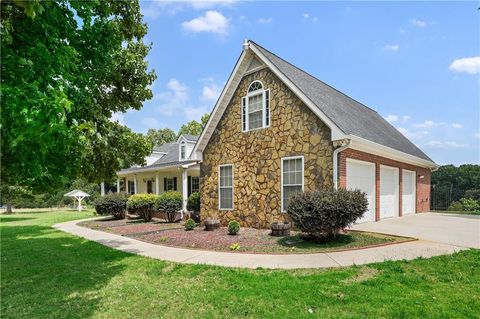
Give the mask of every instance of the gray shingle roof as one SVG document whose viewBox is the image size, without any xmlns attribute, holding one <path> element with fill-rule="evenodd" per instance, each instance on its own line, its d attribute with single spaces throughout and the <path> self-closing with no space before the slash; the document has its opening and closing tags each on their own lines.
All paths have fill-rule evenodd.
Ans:
<svg viewBox="0 0 480 319">
<path fill-rule="evenodd" d="M 250 41 L 255 47 L 291 81 L 333 122 L 345 133 L 357 136 L 365 139 L 432 162 L 433 162 L 429 157 L 375 111 L 353 99 L 284 60 L 252 41 Z"/>
<path fill-rule="evenodd" d="M 199 137 L 198 135 L 182 134 L 182 135 L 186 140 L 195 142 L 197 141 Z"/>
<path fill-rule="evenodd" d="M 134 171 L 140 169 L 151 168 L 156 167 L 171 166 L 182 165 L 192 163 L 197 161 L 193 160 L 189 160 L 179 161 L 179 144 L 175 142 L 171 143 L 166 143 L 160 146 L 153 147 L 155 151 L 167 153 L 153 163 L 153 164 L 141 167 L 142 166 L 136 166 L 121 170 L 120 172 L 125 172 Z"/>
</svg>

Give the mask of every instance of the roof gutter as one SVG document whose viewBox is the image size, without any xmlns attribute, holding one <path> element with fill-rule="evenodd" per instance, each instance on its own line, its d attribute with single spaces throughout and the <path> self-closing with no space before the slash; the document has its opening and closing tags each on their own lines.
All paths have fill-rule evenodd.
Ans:
<svg viewBox="0 0 480 319">
<path fill-rule="evenodd" d="M 333 153 L 333 177 L 334 189 L 337 190 L 338 188 L 338 154 L 346 149 L 350 147 L 350 145 L 351 141 L 349 139 L 346 139 L 342 140 L 333 142 L 341 145 L 341 146 L 335 149 Z"/>
</svg>

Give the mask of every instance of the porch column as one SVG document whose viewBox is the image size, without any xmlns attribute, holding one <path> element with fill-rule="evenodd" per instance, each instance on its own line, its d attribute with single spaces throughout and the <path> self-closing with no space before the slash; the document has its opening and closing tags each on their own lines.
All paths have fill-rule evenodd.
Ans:
<svg viewBox="0 0 480 319">
<path fill-rule="evenodd" d="M 183 209 L 184 213 L 187 209 L 188 193 L 188 170 L 187 168 L 183 168 L 182 171 L 182 191 L 183 205 Z"/>
<path fill-rule="evenodd" d="M 100 185 L 101 189 L 101 195 L 102 197 L 105 196 L 105 183 L 103 182 L 102 181 Z"/>
<path fill-rule="evenodd" d="M 117 178 L 117 193 L 121 192 L 120 191 L 120 180 L 121 179 Z"/>
<path fill-rule="evenodd" d="M 134 175 L 134 194 L 137 194 L 137 177 L 138 176 Z"/>
<path fill-rule="evenodd" d="M 155 176 L 155 180 L 156 194 L 159 195 L 160 193 L 159 177 L 159 175 L 157 172 Z"/>
</svg>

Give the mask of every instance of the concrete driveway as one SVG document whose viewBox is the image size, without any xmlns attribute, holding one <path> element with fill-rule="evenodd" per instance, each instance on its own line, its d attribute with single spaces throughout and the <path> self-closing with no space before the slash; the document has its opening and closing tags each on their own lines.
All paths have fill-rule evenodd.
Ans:
<svg viewBox="0 0 480 319">
<path fill-rule="evenodd" d="M 385 219 L 378 222 L 367 223 L 355 225 L 352 228 L 356 230 L 368 231 L 412 237 L 424 240 L 463 247 L 476 248 L 480 248 L 480 216 L 434 213 L 419 213 L 421 214 L 408 215 L 398 218 Z"/>
</svg>

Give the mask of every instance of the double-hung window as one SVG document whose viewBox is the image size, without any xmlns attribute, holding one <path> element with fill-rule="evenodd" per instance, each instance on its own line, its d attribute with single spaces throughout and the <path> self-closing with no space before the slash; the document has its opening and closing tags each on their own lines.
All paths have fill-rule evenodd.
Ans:
<svg viewBox="0 0 480 319">
<path fill-rule="evenodd" d="M 219 210 L 233 210 L 233 165 L 220 165 L 219 168 Z"/>
<path fill-rule="evenodd" d="M 199 192 L 199 177 L 191 177 L 191 190 L 192 194 L 194 192 Z"/>
<path fill-rule="evenodd" d="M 180 145 L 180 159 L 182 160 L 186 159 L 186 144 L 183 140 Z"/>
<path fill-rule="evenodd" d="M 247 92 L 247 96 L 242 98 L 242 131 L 245 132 L 251 130 L 262 128 L 270 126 L 270 115 L 269 94 L 269 90 L 265 90 L 261 82 L 259 81 L 255 81 L 250 84 Z"/>
<path fill-rule="evenodd" d="M 292 157 L 282 158 L 281 168 L 282 174 L 281 180 L 282 182 L 282 212 L 285 212 L 287 207 L 289 198 L 293 195 L 297 193 L 302 192 L 304 188 L 304 169 L 303 156 L 298 156 L 296 157 Z"/>
</svg>

